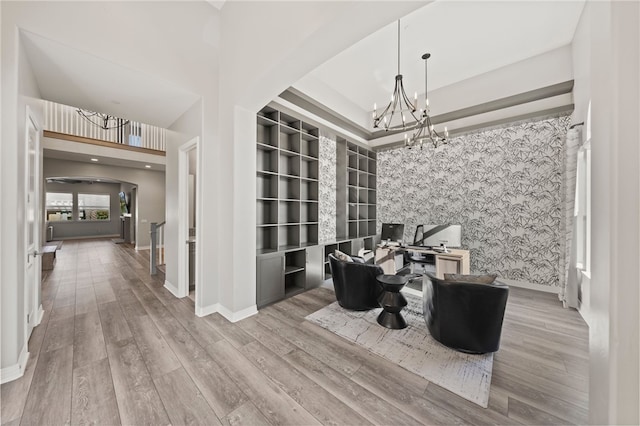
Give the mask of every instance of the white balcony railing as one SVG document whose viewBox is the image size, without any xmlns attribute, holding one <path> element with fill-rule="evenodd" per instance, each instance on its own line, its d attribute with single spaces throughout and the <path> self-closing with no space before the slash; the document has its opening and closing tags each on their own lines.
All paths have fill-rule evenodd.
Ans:
<svg viewBox="0 0 640 426">
<path fill-rule="evenodd" d="M 166 129 L 137 122 L 131 121 L 120 128 L 110 129 L 104 129 L 90 122 L 78 113 L 78 108 L 52 102 L 45 101 L 45 129 L 54 132 L 67 134 L 132 146 L 161 151 L 166 151 Z"/>
</svg>

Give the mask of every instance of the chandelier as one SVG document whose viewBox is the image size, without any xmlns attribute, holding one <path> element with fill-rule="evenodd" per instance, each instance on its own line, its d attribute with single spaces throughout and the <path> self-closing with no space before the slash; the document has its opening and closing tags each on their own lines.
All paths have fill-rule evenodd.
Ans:
<svg viewBox="0 0 640 426">
<path fill-rule="evenodd" d="M 413 103 L 405 93 L 403 82 L 403 77 L 400 71 L 400 20 L 397 21 L 398 33 L 398 71 L 395 77 L 395 83 L 394 90 L 389 103 L 379 115 L 377 112 L 377 106 L 374 102 L 373 117 L 373 127 L 376 128 L 382 127 L 385 131 L 394 130 L 406 130 L 413 129 L 418 123 L 420 119 L 419 114 L 416 114 L 417 106 L 417 92 L 415 93 Z M 413 120 L 407 124 L 407 118 L 405 113 L 409 113 Z"/>
<path fill-rule="evenodd" d="M 424 142 L 431 142 L 436 149 L 439 143 L 445 144 L 447 143 L 448 133 L 447 128 L 445 125 L 443 134 L 438 133 L 435 129 L 429 114 L 430 113 L 427 87 L 427 60 L 431 57 L 430 53 L 425 53 L 422 57 L 425 62 L 425 109 L 421 111 L 421 116 L 417 124 L 417 129 L 409 139 L 405 133 L 405 145 L 410 149 L 415 146 L 419 146 L 422 149 Z"/>
<path fill-rule="evenodd" d="M 123 119 L 106 114 L 78 108 L 76 111 L 78 114 L 93 124 L 105 130 L 118 128 L 122 128 L 129 123 L 129 120 Z"/>
</svg>

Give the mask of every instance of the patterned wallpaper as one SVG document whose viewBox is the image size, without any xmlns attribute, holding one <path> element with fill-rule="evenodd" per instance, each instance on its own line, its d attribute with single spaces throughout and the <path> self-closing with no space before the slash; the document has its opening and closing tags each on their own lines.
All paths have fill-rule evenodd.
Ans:
<svg viewBox="0 0 640 426">
<path fill-rule="evenodd" d="M 448 144 L 437 148 L 425 145 L 423 150 L 400 148 L 378 153 L 378 230 L 383 222 L 405 222 L 405 240 L 412 241 L 417 224 L 461 223 L 463 235 L 462 245 L 471 251 L 471 273 L 493 272 L 504 278 L 548 286 L 558 286 L 564 263 L 564 192 L 563 174 L 565 151 L 564 145 L 570 118 L 564 117 L 525 122 L 452 138 Z"/>
<path fill-rule="evenodd" d="M 336 179 L 336 137 L 321 132 L 319 142 L 319 229 L 318 234 L 319 242 L 325 242 L 334 241 L 336 236 L 336 192 L 337 188 Z"/>
</svg>

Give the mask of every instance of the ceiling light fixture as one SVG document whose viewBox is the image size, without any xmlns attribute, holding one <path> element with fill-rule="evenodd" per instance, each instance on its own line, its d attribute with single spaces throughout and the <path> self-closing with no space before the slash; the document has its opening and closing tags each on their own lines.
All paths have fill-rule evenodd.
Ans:
<svg viewBox="0 0 640 426">
<path fill-rule="evenodd" d="M 81 116 L 93 124 L 105 130 L 112 129 L 121 128 L 128 124 L 129 120 L 124 119 L 113 116 L 106 114 L 78 108 L 76 112 Z"/>
<path fill-rule="evenodd" d="M 93 162 L 97 162 L 100 161 L 96 158 L 91 158 L 90 160 Z"/>
<path fill-rule="evenodd" d="M 417 105 L 417 92 L 415 93 L 413 103 L 408 97 L 405 92 L 403 84 L 403 77 L 400 71 L 400 20 L 397 21 L 398 33 L 398 71 L 395 77 L 395 83 L 394 90 L 389 103 L 383 111 L 378 115 L 377 112 L 377 106 L 374 102 L 373 117 L 373 128 L 383 127 L 385 131 L 394 130 L 406 130 L 413 129 L 418 123 L 420 119 L 419 115 L 416 115 Z M 407 124 L 405 113 L 408 112 L 414 120 Z"/>
<path fill-rule="evenodd" d="M 150 169 L 151 167 L 151 165 L 145 165 L 145 169 L 146 168 Z"/>
<path fill-rule="evenodd" d="M 421 116 L 416 130 L 410 139 L 405 133 L 405 145 L 410 149 L 415 146 L 419 146 L 422 149 L 424 142 L 431 142 L 436 149 L 439 143 L 447 144 L 448 132 L 446 125 L 442 135 L 436 131 L 429 114 L 430 112 L 428 95 L 427 76 L 427 60 L 431 57 L 430 53 L 425 53 L 422 57 L 425 62 L 425 109 L 421 111 Z"/>
</svg>

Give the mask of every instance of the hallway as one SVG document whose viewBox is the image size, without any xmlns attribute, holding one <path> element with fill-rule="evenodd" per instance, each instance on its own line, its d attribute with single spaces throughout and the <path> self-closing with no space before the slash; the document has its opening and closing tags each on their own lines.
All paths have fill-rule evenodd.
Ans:
<svg viewBox="0 0 640 426">
<path fill-rule="evenodd" d="M 54 270 L 43 281 L 44 318 L 30 337 L 30 358 L 24 378 L 2 385 L 2 424 L 40 425 L 45 424 L 241 424 L 519 424 L 584 424 L 587 420 L 587 329 L 576 311 L 562 309 L 555 295 L 512 289 L 506 316 L 501 350 L 495 356 L 489 408 L 485 410 L 304 320 L 304 316 L 336 300 L 331 291 L 320 287 L 261 310 L 259 314 L 234 324 L 217 314 L 202 318 L 195 317 L 191 298 L 175 299 L 163 286 L 162 274 L 155 278 L 148 275 L 148 259 L 131 247 L 103 240 L 64 241 Z"/>
</svg>

